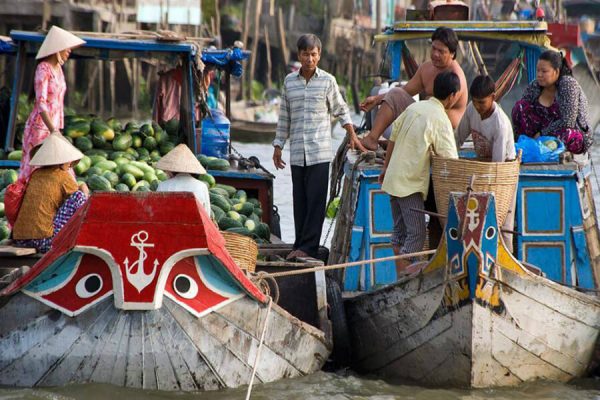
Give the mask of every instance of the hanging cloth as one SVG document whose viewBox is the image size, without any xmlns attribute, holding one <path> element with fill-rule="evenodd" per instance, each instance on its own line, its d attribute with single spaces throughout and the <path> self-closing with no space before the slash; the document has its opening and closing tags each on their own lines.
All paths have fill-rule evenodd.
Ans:
<svg viewBox="0 0 600 400">
<path fill-rule="evenodd" d="M 404 44 L 402 47 L 402 61 L 406 72 L 410 80 L 414 76 L 417 71 L 419 66 L 418 64 L 412 55 L 408 47 Z"/>
<path fill-rule="evenodd" d="M 518 56 L 511 62 L 502 74 L 496 81 L 496 101 L 498 101 L 507 93 L 512 89 L 515 84 L 519 80 L 523 66 L 524 49 L 521 49 Z"/>
</svg>

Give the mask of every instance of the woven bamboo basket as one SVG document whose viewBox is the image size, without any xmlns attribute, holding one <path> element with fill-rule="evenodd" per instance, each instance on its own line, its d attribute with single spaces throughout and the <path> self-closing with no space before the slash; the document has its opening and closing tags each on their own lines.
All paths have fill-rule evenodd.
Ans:
<svg viewBox="0 0 600 400">
<path fill-rule="evenodd" d="M 258 247 L 255 241 L 251 238 L 240 234 L 229 232 L 221 232 L 226 242 L 225 247 L 239 267 L 249 272 L 255 272 L 258 253 Z"/>
<path fill-rule="evenodd" d="M 496 200 L 496 212 L 499 225 L 502 225 L 512 204 L 519 176 L 520 164 L 520 156 L 515 161 L 503 162 L 488 162 L 459 159 L 449 159 L 432 155 L 432 176 L 437 209 L 440 214 L 447 215 L 448 211 L 449 196 L 451 192 L 466 192 L 472 177 L 474 177 L 473 190 L 481 192 L 493 192 Z"/>
</svg>

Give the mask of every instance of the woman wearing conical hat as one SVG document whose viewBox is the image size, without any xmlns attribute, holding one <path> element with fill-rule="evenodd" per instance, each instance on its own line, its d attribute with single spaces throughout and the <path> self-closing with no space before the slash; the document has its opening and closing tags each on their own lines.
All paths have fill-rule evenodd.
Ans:
<svg viewBox="0 0 600 400">
<path fill-rule="evenodd" d="M 58 233 L 79 208 L 85 203 L 89 194 L 89 189 L 85 183 L 78 185 L 69 172 L 70 168 L 83 157 L 82 153 L 72 145 L 59 133 L 52 133 L 44 140 L 42 145 L 34 150 L 34 155 L 31 160 L 31 165 L 36 167 L 29 180 L 12 232 L 14 246 L 36 248 L 39 252 L 44 253 L 50 249 L 54 236 Z"/>
<path fill-rule="evenodd" d="M 37 54 L 36 58 L 39 62 L 36 68 L 34 81 L 35 97 L 35 104 L 25 126 L 23 138 L 23 155 L 21 163 L 19 177 L 26 180 L 31 175 L 32 169 L 29 162 L 31 149 L 42 143 L 45 138 L 53 132 L 59 132 L 63 127 L 64 96 L 66 91 L 66 84 L 62 68 L 69 56 L 72 49 L 85 43 L 82 39 L 54 25 L 48 33 Z"/>
<path fill-rule="evenodd" d="M 198 175 L 207 173 L 206 171 L 188 147 L 184 144 L 179 144 L 157 162 L 156 168 L 170 172 L 173 176 L 169 179 L 162 182 L 158 185 L 157 191 L 169 192 L 178 191 L 192 192 L 208 214 L 211 213 L 209 192 L 205 183 L 194 178 L 192 174 Z"/>
</svg>

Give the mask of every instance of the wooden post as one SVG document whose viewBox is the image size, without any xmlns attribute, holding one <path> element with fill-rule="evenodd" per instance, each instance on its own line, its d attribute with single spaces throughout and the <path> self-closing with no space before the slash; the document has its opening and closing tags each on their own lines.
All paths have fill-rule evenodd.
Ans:
<svg viewBox="0 0 600 400">
<path fill-rule="evenodd" d="M 214 0 L 215 6 L 215 34 L 218 39 L 218 48 L 222 47 L 220 19 L 219 0 Z"/>
<path fill-rule="evenodd" d="M 247 98 L 252 98 L 252 82 L 254 79 L 258 47 L 258 43 L 260 38 L 260 33 L 259 29 L 261 12 L 262 12 L 262 0 L 256 0 L 256 4 L 254 18 L 252 50 L 250 58 L 250 65 L 249 72 L 247 75 L 248 82 L 247 93 Z"/>
<path fill-rule="evenodd" d="M 18 98 L 21 92 L 25 70 L 25 61 L 27 56 L 25 43 L 21 42 L 18 49 L 16 61 L 17 68 L 15 76 L 13 80 L 13 85 L 11 97 L 11 105 L 7 130 L 5 150 L 10 150 L 14 149 L 15 129 L 16 121 L 18 110 Z"/>
<path fill-rule="evenodd" d="M 244 0 L 243 28 L 241 40 L 245 49 L 249 48 L 248 47 L 248 39 L 249 23 L 250 25 L 249 19 L 251 0 Z M 245 77 L 240 80 L 240 93 L 239 95 L 241 99 L 245 99 Z M 245 59 L 242 63 L 245 71 L 247 67 L 247 62 Z"/>
<path fill-rule="evenodd" d="M 282 59 L 285 65 L 284 68 L 285 68 L 289 65 L 290 59 L 289 52 L 287 48 L 286 36 L 284 27 L 283 14 L 282 8 L 278 6 L 277 21 L 277 29 L 280 46 L 281 51 L 282 55 Z M 287 69 L 285 69 L 284 72 L 284 76 L 286 75 Z"/>
<path fill-rule="evenodd" d="M 110 90 L 109 94 L 110 98 L 110 110 L 111 116 L 115 114 L 116 106 L 116 84 L 115 80 L 116 76 L 115 61 L 109 61 L 109 70 Z"/>
<path fill-rule="evenodd" d="M 264 38 L 266 50 L 266 60 L 267 64 L 266 73 L 266 88 L 269 89 L 272 87 L 272 83 L 271 72 L 272 69 L 271 52 L 268 26 L 266 23 L 264 26 Z"/>
<path fill-rule="evenodd" d="M 52 5 L 50 0 L 44 0 L 43 4 L 42 17 L 42 30 L 46 31 L 48 28 L 48 22 L 50 21 L 52 13 Z"/>
<path fill-rule="evenodd" d="M 138 112 L 139 90 L 139 61 L 136 59 L 132 59 L 132 73 L 133 71 L 132 78 L 133 83 L 132 98 L 132 111 L 134 118 L 138 118 Z"/>
<path fill-rule="evenodd" d="M 98 78 L 98 87 L 99 89 L 98 94 L 99 100 L 98 98 L 99 104 L 98 111 L 101 116 L 104 116 L 104 99 L 105 95 L 104 90 L 104 61 L 98 60 L 100 61 L 97 61 L 99 73 Z"/>
<path fill-rule="evenodd" d="M 382 4 L 381 5 L 382 0 L 376 0 L 376 34 L 382 33 L 381 32 L 382 28 L 381 24 L 382 10 L 381 8 Z M 381 61 L 381 47 L 382 49 L 381 43 L 376 43 L 375 46 L 376 55 L 375 56 L 375 65 L 379 65 Z"/>
</svg>

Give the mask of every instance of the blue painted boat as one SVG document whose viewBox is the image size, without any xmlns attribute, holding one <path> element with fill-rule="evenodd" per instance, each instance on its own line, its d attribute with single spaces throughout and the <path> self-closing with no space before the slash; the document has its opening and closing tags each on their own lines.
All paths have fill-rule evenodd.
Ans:
<svg viewBox="0 0 600 400">
<path fill-rule="evenodd" d="M 452 385 L 482 387 L 512 385 L 536 379 L 566 381 L 586 374 L 592 362 L 600 324 L 600 310 L 597 296 L 600 279 L 600 242 L 590 180 L 592 172 L 589 158 L 586 154 L 571 161 L 552 164 L 522 164 L 515 176 L 516 203 L 514 253 L 509 252 L 497 235 L 489 239 L 493 250 L 484 247 L 481 234 L 473 243 L 461 239 L 465 233 L 461 227 L 458 241 L 455 236 L 459 221 L 465 220 L 464 197 L 455 194 L 448 210 L 444 236 L 432 260 L 411 266 L 412 276 L 398 280 L 393 261 L 364 264 L 346 269 L 336 277 L 343 289 L 352 357 L 351 366 L 360 372 L 429 385 Z M 374 259 L 394 255 L 389 240 L 393 225 L 388 197 L 377 182 L 382 163 L 349 155 L 343 163 L 341 200 L 329 260 L 330 264 Z M 453 27 L 461 40 L 482 38 L 506 41 L 513 37 L 513 45 L 522 47 L 528 77 L 534 79 L 536 61 L 546 42 L 545 23 L 502 23 L 498 25 L 481 22 L 438 22 L 400 23 L 377 39 L 387 41 L 392 75 L 399 77 L 403 45 L 409 40 L 428 37 L 440 25 Z M 480 219 L 486 212 L 490 232 L 499 230 L 496 219 L 490 224 L 490 202 L 478 211 Z M 450 191 L 466 192 L 467 184 L 463 183 Z M 467 164 L 473 152 L 462 152 Z M 497 270 L 492 280 L 489 274 L 490 265 Z M 439 209 L 440 199 L 436 190 L 436 201 Z M 460 174 L 447 180 L 458 180 Z"/>
</svg>

